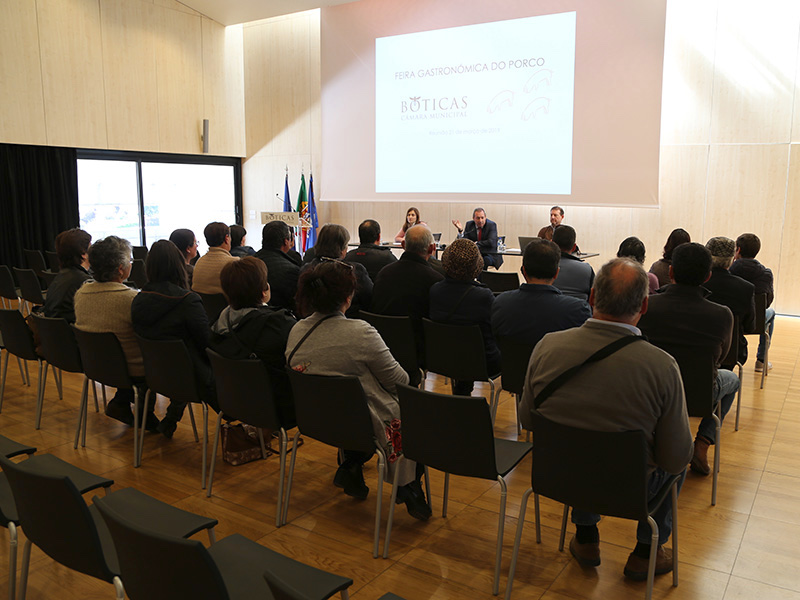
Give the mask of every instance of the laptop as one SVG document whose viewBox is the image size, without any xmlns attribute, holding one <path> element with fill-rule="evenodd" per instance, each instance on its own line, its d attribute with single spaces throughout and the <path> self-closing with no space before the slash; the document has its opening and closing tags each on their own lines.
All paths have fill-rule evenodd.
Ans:
<svg viewBox="0 0 800 600">
<path fill-rule="evenodd" d="M 518 238 L 519 241 L 520 251 L 523 252 L 528 244 L 533 240 L 538 238 L 536 236 L 532 237 L 520 236 Z"/>
</svg>

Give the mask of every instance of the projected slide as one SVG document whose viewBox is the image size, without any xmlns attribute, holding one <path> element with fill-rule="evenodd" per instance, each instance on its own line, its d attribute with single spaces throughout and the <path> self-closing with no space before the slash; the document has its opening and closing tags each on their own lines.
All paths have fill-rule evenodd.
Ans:
<svg viewBox="0 0 800 600">
<path fill-rule="evenodd" d="M 376 154 L 375 191 L 379 193 L 427 193 L 570 194 L 572 190 L 572 157 L 576 32 L 576 12 L 554 14 L 379 38 L 375 42 L 375 112 Z"/>
</svg>

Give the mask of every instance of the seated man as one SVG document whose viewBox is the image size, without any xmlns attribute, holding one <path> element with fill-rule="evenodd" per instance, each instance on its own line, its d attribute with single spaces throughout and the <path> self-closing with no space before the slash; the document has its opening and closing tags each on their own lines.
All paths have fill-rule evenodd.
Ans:
<svg viewBox="0 0 800 600">
<path fill-rule="evenodd" d="M 554 232 L 562 223 L 564 216 L 564 211 L 562 207 L 558 206 L 553 206 L 550 211 L 550 224 L 542 228 L 537 235 L 540 238 L 552 241 Z"/>
<path fill-rule="evenodd" d="M 495 298 L 492 311 L 492 329 L 495 335 L 512 338 L 520 342 L 535 346 L 545 334 L 582 325 L 592 315 L 588 303 L 564 294 L 552 284 L 559 273 L 560 251 L 557 245 L 544 239 L 534 239 L 526 247 L 523 255 L 522 274 L 526 283 L 522 284 L 519 289 L 502 293 Z"/>
<path fill-rule="evenodd" d="M 74 297 L 77 290 L 83 283 L 91 278 L 88 271 L 89 265 L 88 252 L 92 237 L 88 232 L 76 228 L 59 233 L 55 240 L 55 246 L 60 265 L 59 273 L 49 285 L 44 308 L 44 316 L 51 318 L 64 318 L 69 323 L 75 323 Z"/>
<path fill-rule="evenodd" d="M 503 263 L 503 256 L 497 252 L 498 233 L 496 223 L 487 219 L 484 208 L 476 208 L 473 212 L 473 219 L 467 222 L 463 229 L 459 220 L 451 221 L 458 231 L 458 238 L 463 238 L 471 240 L 477 244 L 484 262 L 484 270 L 487 270 L 489 266 L 493 266 L 499 270 Z"/>
<path fill-rule="evenodd" d="M 761 248 L 761 241 L 755 234 L 746 233 L 739 236 L 736 241 L 736 249 L 734 257 L 734 261 L 729 270 L 731 274 L 742 278 L 754 285 L 756 294 L 766 294 L 766 308 L 765 320 L 771 341 L 774 327 L 775 311 L 771 306 L 774 299 L 773 280 L 773 275 L 771 270 L 763 265 L 755 258 Z M 766 336 L 762 333 L 760 337 L 755 366 L 755 372 L 762 372 L 764 367 L 764 358 L 766 347 Z M 770 362 L 768 369 L 773 368 Z"/>
<path fill-rule="evenodd" d="M 300 268 L 300 260 L 289 253 L 294 247 L 294 236 L 292 231 L 284 221 L 273 221 L 264 225 L 262 229 L 262 248 L 254 255 L 266 265 L 268 272 L 271 291 L 270 305 L 289 310 L 294 310 L 295 304 L 295 297 Z"/>
<path fill-rule="evenodd" d="M 559 274 L 553 284 L 564 293 L 584 301 L 588 299 L 594 280 L 595 275 L 591 266 L 573 254 L 577 248 L 576 243 L 576 234 L 574 229 L 567 225 L 561 225 L 553 232 L 553 242 L 561 249 L 561 258 Z"/>
<path fill-rule="evenodd" d="M 684 472 L 693 449 L 680 371 L 674 359 L 665 352 L 645 341 L 636 326 L 640 318 L 648 309 L 648 277 L 640 264 L 627 258 L 617 258 L 604 265 L 597 276 L 589 301 L 594 315 L 579 327 L 547 334 L 535 348 L 528 370 L 520 410 L 523 425 L 529 427 L 531 410 L 536 410 L 545 418 L 569 426 L 602 431 L 643 431 L 648 443 L 651 497 L 657 494 L 668 475 Z M 577 531 L 569 546 L 570 552 L 582 566 L 598 566 L 600 562 L 598 515 L 573 507 L 572 519 Z M 647 521 L 640 521 L 637 530 L 637 543 L 624 568 L 625 576 L 637 580 L 646 580 L 652 531 Z M 672 570 L 671 551 L 663 548 L 671 533 L 671 500 L 669 496 L 654 515 L 659 534 L 655 574 L 662 574 Z M 632 342 L 601 360 L 584 366 L 543 400 L 537 397 L 548 384 L 570 367 L 580 365 L 601 349 L 626 337 L 633 337 Z"/>
<path fill-rule="evenodd" d="M 358 230 L 360 245 L 346 254 L 345 261 L 361 263 L 365 266 L 371 280 L 375 281 L 378 273 L 382 268 L 398 261 L 389 246 L 381 246 L 381 230 L 378 222 L 368 218 L 360 224 Z"/>
<path fill-rule="evenodd" d="M 204 228 L 204 236 L 209 247 L 208 252 L 197 260 L 193 271 L 192 290 L 198 293 L 207 294 L 221 294 L 220 273 L 223 267 L 228 263 L 239 259 L 230 255 L 231 243 L 230 229 L 226 224 L 219 222 L 211 222 Z"/>
<path fill-rule="evenodd" d="M 724 421 L 739 388 L 739 379 L 732 371 L 718 368 L 721 359 L 727 355 L 732 334 L 733 316 L 730 309 L 705 298 L 705 290 L 702 286 L 710 276 L 712 261 L 711 253 L 699 243 L 684 243 L 674 249 L 670 269 L 670 276 L 673 283 L 666 287 L 665 291 L 650 298 L 649 309 L 639 322 L 639 327 L 652 343 L 705 348 L 711 350 L 715 365 L 714 403 L 721 403 L 721 417 Z M 709 446 L 716 442 L 716 428 L 714 420 L 708 416 L 701 421 L 695 441 L 691 469 L 699 474 L 708 475 L 710 471 L 707 457 Z"/>
</svg>

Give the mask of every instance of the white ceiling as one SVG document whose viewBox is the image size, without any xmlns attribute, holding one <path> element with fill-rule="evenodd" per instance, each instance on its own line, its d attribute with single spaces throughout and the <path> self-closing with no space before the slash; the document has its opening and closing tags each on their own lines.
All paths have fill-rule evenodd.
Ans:
<svg viewBox="0 0 800 600">
<path fill-rule="evenodd" d="M 354 0 L 178 0 L 183 4 L 193 9 L 225 26 L 239 24 L 302 11 L 346 3 Z"/>
</svg>

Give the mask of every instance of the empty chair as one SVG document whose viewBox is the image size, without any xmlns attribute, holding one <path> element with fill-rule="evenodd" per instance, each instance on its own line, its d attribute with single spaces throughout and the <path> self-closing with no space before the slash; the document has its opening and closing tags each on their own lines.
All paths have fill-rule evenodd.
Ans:
<svg viewBox="0 0 800 600">
<path fill-rule="evenodd" d="M 223 309 L 228 306 L 228 302 L 224 295 L 220 293 L 216 294 L 206 294 L 197 292 L 201 298 L 209 320 L 209 324 L 213 324 L 218 318 Z"/>
<path fill-rule="evenodd" d="M 0 298 L 2 298 L 2 306 L 6 309 L 11 308 L 10 301 L 15 301 L 20 302 L 19 297 L 19 291 L 16 286 L 11 270 L 5 265 L 0 265 Z"/>
<path fill-rule="evenodd" d="M 495 272 L 483 271 L 480 276 L 480 281 L 486 285 L 490 290 L 496 294 L 512 290 L 518 289 L 520 285 L 519 277 L 516 272 Z"/>
<path fill-rule="evenodd" d="M 0 332 L 6 352 L 3 363 L 2 378 L 0 382 L 0 411 L 2 407 L 8 365 L 9 353 L 24 361 L 36 361 L 39 365 L 37 396 L 37 404 L 41 402 L 43 361 L 36 352 L 33 335 L 19 311 L 12 309 L 0 309 Z M 27 362 L 25 362 L 25 368 L 28 385 L 30 385 L 30 378 L 27 374 Z"/>
<path fill-rule="evenodd" d="M 164 533 L 138 522 L 127 513 L 117 509 L 107 498 L 95 498 L 94 502 L 106 523 L 116 546 L 122 579 L 131 600 L 173 600 L 177 598 L 226 598 L 232 600 L 249 600 L 272 597 L 263 575 L 265 571 L 280 573 L 296 589 L 310 598 L 326 598 L 340 589 L 345 592 L 352 581 L 300 563 L 262 546 L 238 534 L 231 535 L 213 544 L 207 549 L 199 542 Z"/>
<path fill-rule="evenodd" d="M 394 316 L 380 315 L 362 310 L 359 317 L 371 324 L 379 333 L 389 349 L 392 355 L 403 368 L 409 376 L 410 384 L 416 388 L 422 382 L 422 372 L 419 365 L 419 358 L 417 354 L 417 344 L 410 316 Z"/>
<path fill-rule="evenodd" d="M 525 377 L 532 352 L 533 346 L 502 336 L 497 336 L 497 342 L 501 355 L 501 371 L 502 375 L 501 382 L 502 389 L 515 395 L 518 433 L 522 430 L 522 417 L 519 411 L 519 407 L 523 391 Z M 525 436 L 528 440 L 530 434 L 528 430 Z"/>
<path fill-rule="evenodd" d="M 491 415 L 484 398 L 437 394 L 405 386 L 398 386 L 403 436 L 403 454 L 408 459 L 445 472 L 442 516 L 446 517 L 449 480 L 449 474 L 499 481 L 501 492 L 493 586 L 493 594 L 498 595 L 507 491 L 505 476 L 533 449 L 530 443 L 497 438 L 493 436 Z M 390 504 L 383 558 L 388 558 L 388 554 L 397 486 L 395 482 Z M 430 494 L 429 481 L 426 475 L 426 481 Z"/>
<path fill-rule="evenodd" d="M 47 270 L 40 272 L 40 278 L 44 284 L 46 290 L 52 283 L 58 275 L 58 272 L 54 272 Z"/>
<path fill-rule="evenodd" d="M 29 269 L 33 270 L 38 277 L 41 273 L 41 272 L 47 269 L 47 265 L 40 250 L 33 250 L 25 249 L 23 251 L 26 261 L 26 263 Z"/>
<path fill-rule="evenodd" d="M 353 584 L 352 579 L 340 577 L 338 582 L 334 579 L 338 577 L 320 570 L 315 582 L 304 582 L 302 578 L 304 568 L 309 568 L 299 562 L 297 572 L 290 572 L 285 569 L 281 571 L 269 569 L 263 574 L 274 600 L 327 600 L 339 591 L 343 600 L 347 600 L 349 596 L 347 588 Z"/>
<path fill-rule="evenodd" d="M 559 550 L 563 551 L 569 506 L 578 507 L 582 510 L 603 515 L 648 522 L 651 529 L 651 546 L 646 595 L 647 600 L 651 598 L 655 571 L 659 532 L 653 516 L 670 493 L 672 497 L 673 587 L 678 585 L 677 509 L 677 484 L 683 474 L 669 476 L 658 493 L 648 503 L 648 485 L 649 481 L 647 441 L 642 431 L 606 432 L 587 430 L 558 424 L 533 412 L 532 419 L 535 448 L 533 452 L 531 487 L 523 494 L 505 596 L 506 600 L 510 599 L 528 500 L 531 493 L 544 496 L 565 504 L 563 516 Z M 537 542 L 541 541 L 538 498 L 535 498 Z"/>
<path fill-rule="evenodd" d="M 145 264 L 143 260 L 139 259 L 134 259 L 131 266 L 131 271 L 128 279 L 133 282 L 137 289 L 141 289 L 147 284 L 148 280 L 145 269 Z"/>
<path fill-rule="evenodd" d="M 257 428 L 262 448 L 262 459 L 267 457 L 262 429 L 279 432 L 280 456 L 280 471 L 276 512 L 276 527 L 282 526 L 283 486 L 285 475 L 287 447 L 287 437 L 286 428 L 294 427 L 294 423 L 282 423 L 279 417 L 270 376 L 263 362 L 257 359 L 238 360 L 226 358 L 208 348 L 208 353 L 214 373 L 220 410 L 215 435 L 207 493 L 207 497 L 211 497 L 221 427 L 223 418 L 241 421 Z"/>
<path fill-rule="evenodd" d="M 20 297 L 28 304 L 28 312 L 31 313 L 34 306 L 43 306 L 45 302 L 45 298 L 41 288 L 40 280 L 34 271 L 30 269 L 21 269 L 14 267 L 13 271 L 16 278 L 19 283 L 20 289 Z"/>
<path fill-rule="evenodd" d="M 60 261 L 57 252 L 51 251 L 45 251 L 45 255 L 48 267 L 51 272 L 56 273 L 60 270 Z"/>
</svg>

